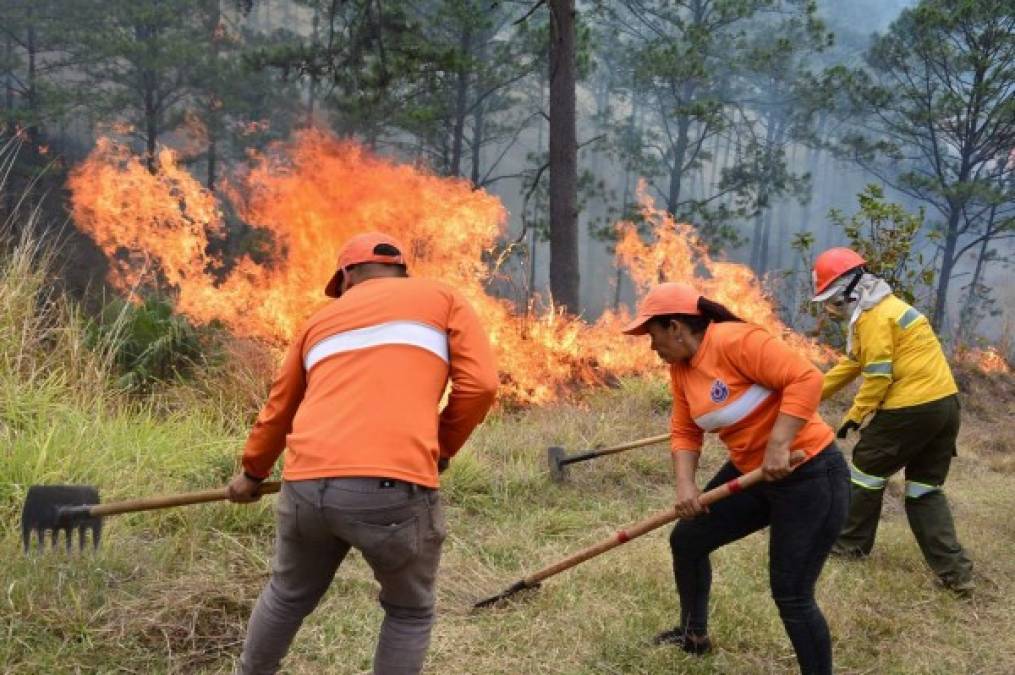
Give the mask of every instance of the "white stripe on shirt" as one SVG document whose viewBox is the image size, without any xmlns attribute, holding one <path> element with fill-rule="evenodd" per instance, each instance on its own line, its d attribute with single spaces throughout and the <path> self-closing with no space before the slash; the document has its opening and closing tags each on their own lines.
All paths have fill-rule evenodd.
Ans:
<svg viewBox="0 0 1015 675">
<path fill-rule="evenodd" d="M 749 388 L 736 400 L 723 407 L 702 415 L 694 419 L 695 424 L 705 431 L 709 432 L 726 427 L 741 421 L 757 409 L 773 392 L 759 385 L 755 384 Z"/>
<path fill-rule="evenodd" d="M 447 335 L 434 327 L 422 323 L 407 321 L 395 321 L 347 331 L 324 338 L 315 344 L 308 352 L 304 361 L 304 367 L 307 372 L 320 361 L 336 354 L 385 345 L 405 345 L 417 347 L 433 354 L 449 364 L 449 348 Z"/>
</svg>

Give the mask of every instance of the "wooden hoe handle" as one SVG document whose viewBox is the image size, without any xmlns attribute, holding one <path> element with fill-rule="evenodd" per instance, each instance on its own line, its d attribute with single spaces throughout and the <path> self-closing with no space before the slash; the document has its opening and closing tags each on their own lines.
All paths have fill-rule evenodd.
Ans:
<svg viewBox="0 0 1015 675">
<path fill-rule="evenodd" d="M 532 586 L 549 577 L 555 575 L 660 527 L 678 519 L 675 507 L 657 513 L 624 529 L 620 530 L 612 536 L 573 554 L 524 578 L 526 586 Z M 705 506 L 713 504 L 735 493 L 753 486 L 763 481 L 762 470 L 759 468 L 704 493 L 699 498 L 700 505 Z"/>
<path fill-rule="evenodd" d="M 226 487 L 166 496 L 136 499 L 95 505 L 89 508 L 89 515 L 97 517 L 165 508 L 223 500 L 228 499 Z M 276 493 L 280 490 L 281 483 L 276 481 L 269 481 L 261 484 L 259 491 L 260 495 Z"/>
<path fill-rule="evenodd" d="M 600 456 L 622 452 L 631 449 L 642 447 L 667 441 L 670 439 L 670 434 L 667 433 L 656 436 L 648 437 L 613 446 L 593 451 L 588 454 L 593 454 Z"/>
<path fill-rule="evenodd" d="M 575 553 L 528 576 L 521 579 L 501 593 L 476 602 L 473 608 L 488 607 L 523 590 L 536 587 L 544 580 L 658 528 L 678 518 L 675 506 L 623 529 L 610 537 Z M 753 487 L 764 480 L 761 467 L 717 487 L 703 493 L 699 498 L 700 505 L 705 506 L 713 504 L 737 492 Z M 791 458 L 791 462 L 803 460 L 803 452 L 795 451 Z"/>
</svg>

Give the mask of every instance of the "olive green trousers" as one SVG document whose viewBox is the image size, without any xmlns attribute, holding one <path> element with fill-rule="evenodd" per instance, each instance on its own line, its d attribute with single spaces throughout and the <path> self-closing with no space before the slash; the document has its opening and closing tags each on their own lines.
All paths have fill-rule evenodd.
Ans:
<svg viewBox="0 0 1015 675">
<path fill-rule="evenodd" d="M 933 571 L 946 586 L 962 589 L 971 585 L 972 563 L 958 540 L 950 508 L 942 489 L 954 455 L 961 416 L 958 397 L 954 395 L 935 401 L 905 408 L 878 411 L 869 425 L 860 431 L 860 439 L 854 448 L 851 468 L 851 506 L 847 521 L 832 553 L 848 556 L 867 556 L 873 548 L 887 479 L 902 469 L 906 480 L 905 509 L 909 523 L 925 559 Z"/>
</svg>

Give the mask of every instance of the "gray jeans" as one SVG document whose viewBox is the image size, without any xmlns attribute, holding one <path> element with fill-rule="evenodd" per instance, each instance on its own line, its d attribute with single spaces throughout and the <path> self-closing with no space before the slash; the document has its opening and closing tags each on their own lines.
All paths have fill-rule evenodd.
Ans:
<svg viewBox="0 0 1015 675">
<path fill-rule="evenodd" d="M 284 482 L 277 504 L 278 522 L 277 540 L 270 581 L 262 592 L 251 616 L 238 670 L 243 675 L 276 672 L 304 618 L 312 612 L 331 583 L 338 568 L 351 547 L 357 548 L 368 563 L 381 587 L 379 599 L 385 613 L 374 657 L 375 675 L 414 675 L 422 670 L 434 619 L 435 585 L 442 543 L 447 533 L 438 491 L 399 481 L 376 478 L 334 478 Z"/>
</svg>

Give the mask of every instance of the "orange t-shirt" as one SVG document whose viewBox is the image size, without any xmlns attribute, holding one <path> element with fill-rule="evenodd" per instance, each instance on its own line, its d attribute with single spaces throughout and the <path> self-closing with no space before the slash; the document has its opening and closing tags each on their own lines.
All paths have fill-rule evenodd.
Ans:
<svg viewBox="0 0 1015 675">
<path fill-rule="evenodd" d="M 834 438 L 833 430 L 817 414 L 824 377 L 815 366 L 784 343 L 760 327 L 748 323 L 725 322 L 709 324 L 696 355 L 688 362 L 673 364 L 670 369 L 674 405 L 671 423 L 671 447 L 673 451 L 700 451 L 704 432 L 716 432 L 729 451 L 731 461 L 738 470 L 745 473 L 761 466 L 771 431 L 778 415 L 784 413 L 807 421 L 791 443 L 791 451 L 801 450 L 810 458 L 826 447 Z"/>
<path fill-rule="evenodd" d="M 267 476 L 279 455 L 287 447 L 283 475 L 288 480 L 346 476 L 394 478 L 430 487 L 438 487 L 437 459 L 454 456 L 491 407 L 499 382 L 489 340 L 473 310 L 458 291 L 438 282 L 420 278 L 373 278 L 357 284 L 314 314 L 296 335 L 245 446 L 242 460 L 245 471 L 256 477 Z M 449 376 L 452 386 L 446 407 L 438 410 Z"/>
</svg>

